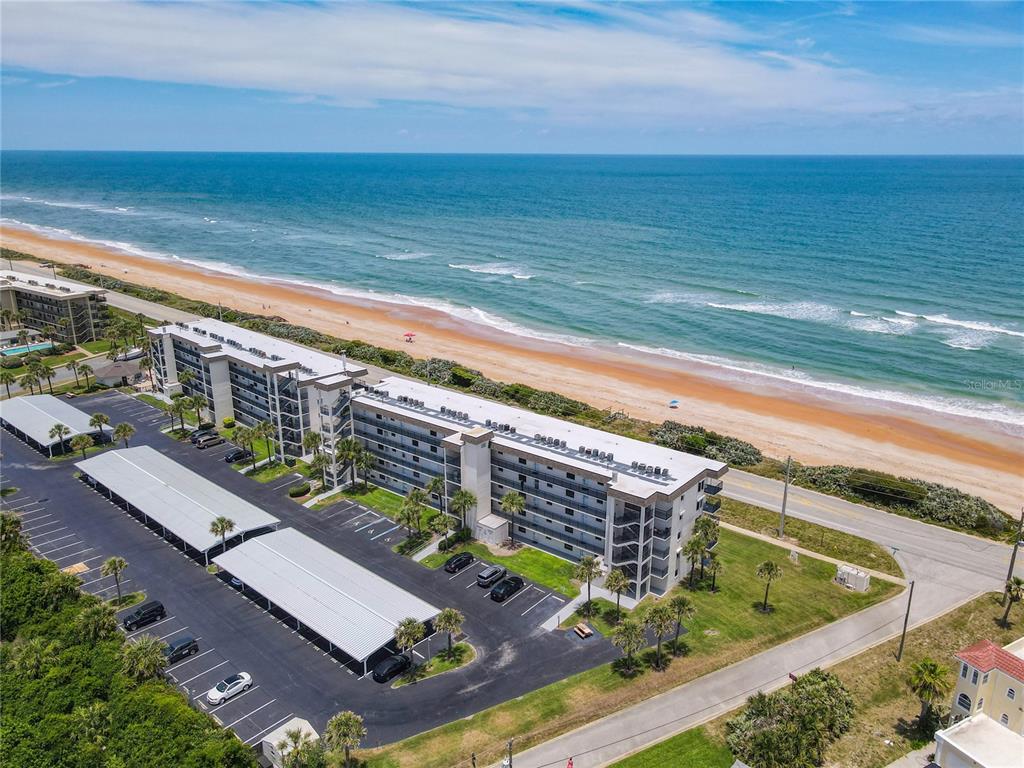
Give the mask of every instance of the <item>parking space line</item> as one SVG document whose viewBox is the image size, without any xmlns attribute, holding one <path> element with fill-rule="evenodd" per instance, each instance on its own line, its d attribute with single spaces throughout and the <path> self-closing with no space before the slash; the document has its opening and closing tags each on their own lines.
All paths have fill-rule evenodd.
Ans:
<svg viewBox="0 0 1024 768">
<path fill-rule="evenodd" d="M 38 542 L 37 546 L 40 547 L 47 546 L 61 540 L 72 537 L 76 537 L 76 534 L 68 534 L 54 538 L 43 541 Z"/>
<path fill-rule="evenodd" d="M 467 574 L 471 574 L 473 570 L 471 566 L 477 562 L 475 561 L 449 578 L 449 582 L 463 575 Z"/>
<path fill-rule="evenodd" d="M 214 651 L 214 647 L 195 655 L 188 658 L 177 663 L 174 668 L 176 669 L 192 661 L 200 658 Z"/>
<path fill-rule="evenodd" d="M 84 587 L 96 582 L 104 580 L 108 578 L 112 578 L 113 574 L 105 576 L 101 576 L 95 579 L 82 583 L 81 586 Z"/>
<path fill-rule="evenodd" d="M 525 611 L 520 616 L 524 616 L 536 607 L 546 600 L 549 595 L 545 594 L 542 598 L 532 605 Z"/>
<path fill-rule="evenodd" d="M 93 551 L 95 549 L 93 547 L 89 547 L 69 555 L 65 555 L 57 558 L 53 558 L 52 561 L 56 563 L 69 558 L 76 557 L 89 551 Z"/>
<path fill-rule="evenodd" d="M 158 638 L 158 639 L 163 640 L 185 630 L 189 628 L 189 625 L 185 625 L 179 629 Z"/>
<path fill-rule="evenodd" d="M 38 503 L 36 500 L 31 500 L 17 506 L 6 506 L 5 509 L 12 511 L 17 511 L 25 507 L 32 506 Z M 27 498 L 26 496 L 22 498 Z"/>
<path fill-rule="evenodd" d="M 81 542 L 75 542 L 48 550 L 45 552 L 40 551 L 39 555 L 45 557 L 54 552 L 60 551 L 60 550 L 76 546 L 80 546 Z M 44 546 L 53 543 L 49 541 L 39 546 Z"/>
<path fill-rule="evenodd" d="M 235 721 L 223 727 L 229 728 L 235 725 L 239 722 L 249 717 L 257 712 L 274 703 L 277 699 L 275 698 L 239 718 Z M 249 692 L 256 690 L 256 688 L 252 688 Z M 235 698 L 242 698 L 240 696 Z M 243 697 L 246 694 L 242 694 Z"/>
<path fill-rule="evenodd" d="M 395 525 L 395 526 L 381 533 L 375 535 L 371 537 L 371 540 L 375 540 L 398 529 L 401 525 Z"/>
<path fill-rule="evenodd" d="M 118 583 L 114 582 L 116 583 L 98 589 L 91 594 L 98 595 L 112 589 L 116 589 Z M 123 587 L 128 584 L 132 582 L 132 579 L 126 579 L 120 582 L 120 584 Z"/>
<path fill-rule="evenodd" d="M 367 510 L 348 521 L 346 522 L 350 523 L 354 522 L 367 515 L 372 513 L 368 510 Z"/>
<path fill-rule="evenodd" d="M 507 607 L 507 605 L 520 596 L 530 591 L 527 589 L 522 589 L 516 593 L 516 594 L 504 601 L 501 605 L 502 608 Z"/>
<path fill-rule="evenodd" d="M 253 743 L 272 731 L 275 728 L 293 717 L 293 713 L 290 713 L 270 726 L 264 729 L 243 742 L 247 745 L 251 746 Z"/>
<path fill-rule="evenodd" d="M 146 626 L 146 627 L 135 630 L 127 634 L 129 638 L 134 636 L 146 630 L 155 627 L 172 620 L 177 617 L 173 615 L 152 624 Z"/>
<path fill-rule="evenodd" d="M 180 685 L 184 685 L 188 683 L 201 677 L 211 671 L 225 665 L 229 663 L 229 660 L 225 660 L 220 663 L 186 680 L 181 681 Z"/>
<path fill-rule="evenodd" d="M 218 705 L 214 705 L 218 712 L 222 711 L 225 708 L 261 688 L 261 686 L 257 684 L 252 687 L 248 690 L 234 696 Z M 244 715 L 242 719 L 244 719 Z"/>
<path fill-rule="evenodd" d="M 32 531 L 52 525 L 59 524 L 63 520 L 56 520 L 34 526 L 25 528 L 23 530 L 24 533 L 28 533 Z"/>
<path fill-rule="evenodd" d="M 302 475 L 298 473 L 292 473 L 289 477 L 288 481 L 271 487 L 272 490 L 278 490 L 294 483 L 297 476 L 298 477 L 302 477 Z"/>
<path fill-rule="evenodd" d="M 379 517 L 374 520 L 360 527 L 355 529 L 356 533 L 363 530 L 374 525 L 384 519 L 383 517 Z"/>
</svg>

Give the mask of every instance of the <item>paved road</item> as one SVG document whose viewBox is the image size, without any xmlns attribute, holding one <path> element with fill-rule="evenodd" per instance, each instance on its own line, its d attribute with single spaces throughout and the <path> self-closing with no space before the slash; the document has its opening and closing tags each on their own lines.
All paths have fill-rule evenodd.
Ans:
<svg viewBox="0 0 1024 768">
<path fill-rule="evenodd" d="M 907 600 L 905 594 L 607 717 L 515 756 L 518 768 L 551 768 L 563 766 L 572 755 L 575 768 L 597 768 L 733 709 L 758 690 L 771 690 L 786 684 L 790 672 L 799 673 L 846 658 L 900 633 Z M 910 626 L 924 623 L 984 591 L 1000 589 L 1008 566 L 1010 547 L 802 489 L 790 487 L 787 514 L 859 535 L 895 549 L 895 555 L 908 579 L 915 581 Z M 732 469 L 726 479 L 725 496 L 777 510 L 781 503 L 782 483 Z M 1024 563 L 1019 558 L 1016 573 L 1024 576 Z"/>
</svg>

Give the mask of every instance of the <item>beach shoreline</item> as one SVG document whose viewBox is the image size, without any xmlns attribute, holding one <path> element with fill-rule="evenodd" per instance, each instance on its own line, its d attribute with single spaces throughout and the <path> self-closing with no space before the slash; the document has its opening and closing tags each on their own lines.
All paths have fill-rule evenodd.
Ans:
<svg viewBox="0 0 1024 768">
<path fill-rule="evenodd" d="M 1024 499 L 1022 440 L 1011 426 L 858 398 L 845 401 L 767 381 L 739 379 L 710 365 L 610 347 L 581 346 L 518 335 L 430 308 L 346 295 L 313 286 L 218 271 L 190 263 L 134 255 L 83 242 L 53 239 L 5 224 L 0 227 L 0 242 L 7 248 L 67 264 L 79 264 L 113 277 L 258 314 L 273 315 L 345 339 L 360 339 L 379 346 L 402 349 L 417 357 L 435 356 L 453 359 L 502 381 L 525 383 L 655 422 L 668 419 L 706 427 L 753 442 L 768 455 L 794 458 L 807 463 L 856 465 L 948 484 L 985 497 L 1013 515 Z M 402 343 L 406 331 L 417 333 L 413 344 Z M 680 401 L 674 410 L 667 406 L 671 399 Z"/>
</svg>

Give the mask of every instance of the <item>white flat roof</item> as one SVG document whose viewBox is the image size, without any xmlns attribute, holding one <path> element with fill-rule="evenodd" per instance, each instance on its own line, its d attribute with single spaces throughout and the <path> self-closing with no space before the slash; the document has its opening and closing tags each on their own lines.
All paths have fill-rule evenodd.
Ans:
<svg viewBox="0 0 1024 768">
<path fill-rule="evenodd" d="M 354 377 L 367 374 L 365 368 L 334 355 L 218 320 L 207 318 L 186 323 L 165 325 L 148 331 L 153 335 L 170 334 L 203 347 L 218 346 L 220 352 L 258 369 L 268 366 L 286 366 L 291 363 L 300 366 L 298 377 L 302 381 L 340 374 Z"/>
<path fill-rule="evenodd" d="M 218 516 L 225 516 L 235 522 L 235 529 L 229 536 L 277 525 L 279 519 L 165 456 L 148 445 L 124 449 L 110 450 L 75 464 L 79 469 L 173 533 L 195 549 L 205 551 L 221 542 L 221 538 L 210 532 L 210 525 Z"/>
<path fill-rule="evenodd" d="M 516 433 L 495 430 L 492 441 L 495 445 L 513 448 L 608 478 L 610 487 L 636 497 L 647 498 L 657 491 L 669 495 L 706 475 L 719 476 L 728 469 L 724 463 L 573 423 L 467 394 L 400 377 L 387 377 L 373 388 L 388 392 L 388 397 L 363 393 L 354 400 L 436 425 L 447 431 L 464 432 L 476 428 L 492 429 L 494 424 L 508 424 L 516 428 Z M 667 476 L 633 470 L 633 461 L 667 470 Z M 614 454 L 611 462 L 579 452 L 580 446 L 596 451 Z M 534 438 L 536 434 L 566 442 L 566 448 L 550 446 Z M 424 402 L 423 407 L 397 401 L 400 395 Z M 466 413 L 468 418 L 458 420 L 450 411 Z M 485 426 L 488 418 L 492 421 L 492 428 Z"/>
<path fill-rule="evenodd" d="M 214 558 L 214 562 L 355 659 L 362 662 L 393 639 L 395 627 L 408 616 L 424 622 L 433 618 L 440 612 L 437 608 L 296 530 L 288 528 L 254 538 Z"/>
<path fill-rule="evenodd" d="M 0 403 L 0 417 L 44 447 L 54 445 L 61 441 L 53 439 L 49 436 L 50 429 L 60 422 L 72 430 L 65 440 L 80 434 L 93 434 L 101 430 L 89 425 L 91 415 L 80 410 L 67 402 L 49 394 L 13 397 Z M 111 431 L 111 427 L 105 426 L 102 431 Z"/>
<path fill-rule="evenodd" d="M 60 298 L 69 298 L 91 294 L 99 294 L 106 293 L 105 289 L 65 279 L 8 269 L 0 269 L 0 288 L 9 287 Z"/>
<path fill-rule="evenodd" d="M 1019 768 L 1024 762 L 1024 737 L 997 722 L 984 713 L 978 713 L 936 733 L 936 739 L 945 741 L 952 747 L 985 768 Z"/>
</svg>

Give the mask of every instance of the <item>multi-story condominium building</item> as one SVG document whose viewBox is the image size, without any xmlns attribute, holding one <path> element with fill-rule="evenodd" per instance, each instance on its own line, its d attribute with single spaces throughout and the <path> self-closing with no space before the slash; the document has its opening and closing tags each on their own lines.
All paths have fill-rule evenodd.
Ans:
<svg viewBox="0 0 1024 768">
<path fill-rule="evenodd" d="M 957 653 L 957 679 L 951 709 L 951 726 L 936 733 L 936 763 L 943 768 L 1009 768 L 1024 765 L 1024 637 L 1003 648 L 985 639 Z"/>
<path fill-rule="evenodd" d="M 18 313 L 21 323 L 28 328 L 49 332 L 55 340 L 65 343 L 76 344 L 101 338 L 109 321 L 105 290 L 70 281 L 7 269 L 0 271 L 0 308 Z"/>
<path fill-rule="evenodd" d="M 325 450 L 332 451 L 336 441 L 352 434 L 350 398 L 353 381 L 366 374 L 366 370 L 339 357 L 213 319 L 204 319 L 188 323 L 178 323 L 149 330 L 151 357 L 157 386 L 167 395 L 200 393 L 206 397 L 211 419 L 219 423 L 229 417 L 248 427 L 260 422 L 271 422 L 276 433 L 279 454 L 297 456 L 304 455 L 303 436 L 310 431 L 320 433 Z M 341 480 L 334 474 L 345 467 L 340 464 L 331 469 L 333 481 Z"/>
<path fill-rule="evenodd" d="M 435 477 L 444 477 L 446 500 L 460 487 L 471 491 L 478 501 L 465 523 L 477 538 L 488 541 L 510 538 L 574 561 L 591 554 L 601 558 L 605 566 L 622 569 L 634 583 L 628 595 L 663 594 L 686 575 L 686 558 L 681 553 L 698 515 L 716 512 L 725 464 L 411 380 L 393 377 L 354 392 L 352 403 L 354 434 L 378 460 L 371 480 L 403 494 L 413 487 L 423 488 Z M 502 497 L 514 489 L 525 497 L 525 509 L 512 520 L 501 508 Z M 443 503 L 435 494 L 432 504 Z"/>
</svg>

